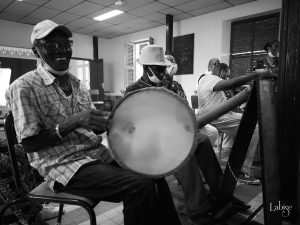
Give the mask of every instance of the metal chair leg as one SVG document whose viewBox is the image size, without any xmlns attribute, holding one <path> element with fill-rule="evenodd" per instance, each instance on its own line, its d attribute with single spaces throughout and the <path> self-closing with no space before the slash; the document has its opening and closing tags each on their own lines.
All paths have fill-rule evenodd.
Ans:
<svg viewBox="0 0 300 225">
<path fill-rule="evenodd" d="M 219 156 L 219 162 L 221 159 L 222 146 L 224 135 L 224 133 L 220 131 L 219 132 L 218 146 Z"/>
<path fill-rule="evenodd" d="M 90 219 L 90 225 L 97 225 L 96 221 L 96 217 L 95 212 L 94 210 L 90 208 L 86 208 L 87 212 L 88 211 Z"/>
<path fill-rule="evenodd" d="M 61 225 L 62 216 L 63 214 L 63 210 L 64 204 L 60 203 L 59 206 L 59 210 L 57 220 L 56 225 Z"/>
</svg>

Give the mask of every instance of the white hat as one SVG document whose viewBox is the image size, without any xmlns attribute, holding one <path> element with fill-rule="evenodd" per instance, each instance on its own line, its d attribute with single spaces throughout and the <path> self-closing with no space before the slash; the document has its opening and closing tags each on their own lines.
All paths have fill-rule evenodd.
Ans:
<svg viewBox="0 0 300 225">
<path fill-rule="evenodd" d="M 50 20 L 44 20 L 35 25 L 32 32 L 31 37 L 31 41 L 32 45 L 35 39 L 40 39 L 45 37 L 49 34 L 54 30 L 59 30 L 63 32 L 68 38 L 71 37 L 72 37 L 72 32 L 66 26 L 57 24 L 54 22 Z"/>
<path fill-rule="evenodd" d="M 155 45 L 149 45 L 147 46 L 146 46 L 142 49 L 140 57 L 138 61 L 140 64 L 145 65 L 156 65 L 167 66 L 171 64 L 171 63 L 165 60 L 165 56 L 162 47 Z"/>
</svg>

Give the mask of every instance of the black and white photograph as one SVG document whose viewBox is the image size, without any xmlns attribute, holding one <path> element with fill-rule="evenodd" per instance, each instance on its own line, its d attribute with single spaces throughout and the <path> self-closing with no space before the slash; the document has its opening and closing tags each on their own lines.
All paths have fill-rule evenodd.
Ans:
<svg viewBox="0 0 300 225">
<path fill-rule="evenodd" d="M 300 148 L 298 142 L 300 135 L 299 109 L 300 87 L 300 0 L 0 0 L 0 225 L 300 225 Z"/>
</svg>

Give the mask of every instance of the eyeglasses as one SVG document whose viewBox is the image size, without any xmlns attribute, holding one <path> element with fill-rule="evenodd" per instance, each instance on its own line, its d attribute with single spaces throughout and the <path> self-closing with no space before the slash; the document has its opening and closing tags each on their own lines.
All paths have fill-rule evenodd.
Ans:
<svg viewBox="0 0 300 225">
<path fill-rule="evenodd" d="M 62 50 L 67 50 L 71 49 L 71 48 L 73 44 L 73 40 L 69 40 L 62 42 L 51 41 L 47 41 L 43 39 L 42 39 L 40 40 L 39 41 L 39 45 L 43 45 L 45 49 L 49 51 Z"/>
<path fill-rule="evenodd" d="M 154 65 L 150 65 L 150 67 L 160 74 L 165 72 L 166 66 Z"/>
</svg>

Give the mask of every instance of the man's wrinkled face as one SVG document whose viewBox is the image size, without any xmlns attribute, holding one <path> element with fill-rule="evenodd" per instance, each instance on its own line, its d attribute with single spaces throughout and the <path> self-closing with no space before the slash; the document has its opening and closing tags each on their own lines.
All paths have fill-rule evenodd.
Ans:
<svg viewBox="0 0 300 225">
<path fill-rule="evenodd" d="M 40 39 L 35 47 L 37 49 L 38 53 L 43 60 L 53 69 L 58 71 L 62 71 L 68 69 L 69 67 L 70 60 L 72 55 L 72 41 L 68 39 L 66 35 L 60 31 L 53 31 L 46 37 L 42 39 Z"/>
</svg>

